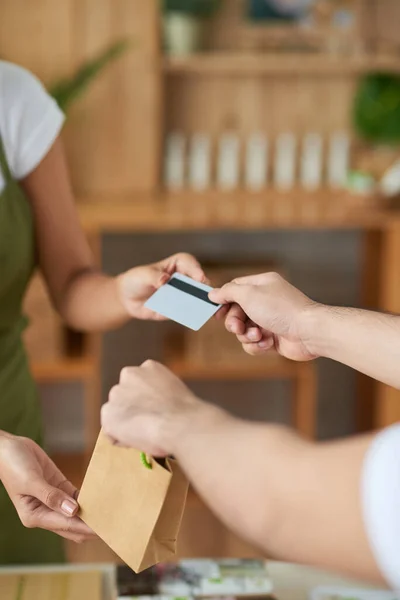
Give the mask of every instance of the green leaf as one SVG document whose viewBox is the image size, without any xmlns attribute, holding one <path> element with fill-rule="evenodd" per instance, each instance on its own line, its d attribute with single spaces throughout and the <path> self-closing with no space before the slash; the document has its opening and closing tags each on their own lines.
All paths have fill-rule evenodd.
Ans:
<svg viewBox="0 0 400 600">
<path fill-rule="evenodd" d="M 367 75 L 361 82 L 355 98 L 353 113 L 355 127 L 359 135 L 366 140 L 373 143 L 382 144 L 396 144 L 400 142 L 400 77 L 394 75 L 382 73 Z"/>
<path fill-rule="evenodd" d="M 105 68 L 110 63 L 114 61 L 124 54 L 130 46 L 129 40 L 120 40 L 104 51 L 92 60 L 83 65 L 72 78 L 67 78 L 60 81 L 54 85 L 50 92 L 55 99 L 62 110 L 66 111 L 73 102 L 83 95 L 90 84 Z"/>
<path fill-rule="evenodd" d="M 26 580 L 24 576 L 21 576 L 18 580 L 17 591 L 15 600 L 22 600 L 26 586 Z"/>
</svg>

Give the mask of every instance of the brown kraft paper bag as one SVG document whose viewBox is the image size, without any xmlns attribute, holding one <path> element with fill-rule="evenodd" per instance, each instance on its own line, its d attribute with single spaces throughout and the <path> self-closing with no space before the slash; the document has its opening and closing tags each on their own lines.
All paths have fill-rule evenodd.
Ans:
<svg viewBox="0 0 400 600">
<path fill-rule="evenodd" d="M 80 517 L 132 570 L 138 573 L 160 562 L 173 558 L 176 554 L 176 544 L 185 506 L 188 488 L 188 482 L 175 460 L 168 459 L 158 462 L 152 458 L 152 469 L 148 469 L 143 465 L 139 450 L 115 447 L 101 431 L 79 495 Z"/>
</svg>

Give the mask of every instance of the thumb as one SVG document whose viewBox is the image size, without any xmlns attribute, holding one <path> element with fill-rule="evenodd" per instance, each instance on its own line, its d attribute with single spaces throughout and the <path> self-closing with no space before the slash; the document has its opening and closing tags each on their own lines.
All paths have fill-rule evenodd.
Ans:
<svg viewBox="0 0 400 600">
<path fill-rule="evenodd" d="M 221 288 L 212 290 L 209 294 L 210 300 L 218 304 L 226 304 L 235 303 L 241 305 L 243 309 L 242 303 L 245 299 L 248 291 L 247 286 L 243 285 L 239 285 L 233 282 L 225 285 Z"/>
<path fill-rule="evenodd" d="M 47 506 L 51 510 L 69 517 L 74 517 L 77 513 L 79 509 L 79 506 L 76 500 L 60 489 L 52 486 L 44 480 L 39 480 L 33 484 L 31 495 L 38 499 L 43 505 Z"/>
<path fill-rule="evenodd" d="M 122 281 L 122 288 L 128 298 L 135 298 L 138 296 L 143 297 L 151 294 L 170 278 L 168 274 L 164 273 L 154 265 L 146 267 L 136 271 L 134 270 L 130 271 L 120 276 Z"/>
</svg>

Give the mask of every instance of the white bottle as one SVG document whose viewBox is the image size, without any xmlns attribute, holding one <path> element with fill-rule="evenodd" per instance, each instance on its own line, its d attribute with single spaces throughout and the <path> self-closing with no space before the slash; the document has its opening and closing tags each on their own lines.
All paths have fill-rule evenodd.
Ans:
<svg viewBox="0 0 400 600">
<path fill-rule="evenodd" d="M 185 162 L 186 143 L 184 135 L 178 132 L 172 132 L 167 137 L 165 147 L 165 154 L 164 177 L 166 187 L 170 189 L 176 190 L 183 189 L 185 182 Z"/>
<path fill-rule="evenodd" d="M 294 187 L 296 176 L 296 156 L 297 144 L 295 135 L 291 133 L 282 133 L 277 137 L 275 152 L 274 177 L 274 182 L 275 186 L 278 190 L 285 191 L 289 190 Z"/>
<path fill-rule="evenodd" d="M 252 191 L 259 191 L 263 189 L 267 186 L 268 178 L 268 141 L 265 135 L 261 133 L 254 133 L 248 139 L 246 147 L 245 172 L 245 182 L 246 188 Z"/>
<path fill-rule="evenodd" d="M 217 184 L 220 189 L 227 191 L 237 189 L 239 185 L 240 177 L 240 144 L 238 136 L 234 133 L 226 133 L 221 136 L 219 142 L 217 168 Z"/>
<path fill-rule="evenodd" d="M 203 191 L 209 188 L 211 183 L 211 141 L 209 136 L 205 134 L 194 134 L 191 140 L 189 155 L 189 186 L 196 191 Z"/>
<path fill-rule="evenodd" d="M 301 159 L 300 178 L 301 186 L 308 191 L 315 191 L 321 187 L 322 179 L 323 147 L 323 143 L 322 136 L 317 133 L 309 133 L 304 136 L 302 146 Z"/>
<path fill-rule="evenodd" d="M 388 169 L 387 169 L 382 178 L 379 187 L 382 194 L 387 197 L 394 196 L 400 194 L 400 160 L 398 160 Z"/>
<path fill-rule="evenodd" d="M 328 167 L 328 183 L 331 188 L 336 189 L 343 189 L 346 185 L 349 169 L 350 142 L 350 138 L 348 134 L 344 132 L 336 132 L 331 137 L 329 146 Z"/>
</svg>

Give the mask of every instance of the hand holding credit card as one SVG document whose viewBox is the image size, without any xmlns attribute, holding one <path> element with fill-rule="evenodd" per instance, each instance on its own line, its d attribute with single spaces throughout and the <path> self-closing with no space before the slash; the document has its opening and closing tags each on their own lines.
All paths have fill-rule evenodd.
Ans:
<svg viewBox="0 0 400 600">
<path fill-rule="evenodd" d="M 177 273 L 172 276 L 170 280 L 153 294 L 145 304 L 145 307 L 161 315 L 197 332 L 210 318 L 216 314 L 221 307 L 221 305 L 213 303 L 208 296 L 209 292 L 213 289 L 209 286 L 193 280 L 187 276 Z"/>
</svg>

